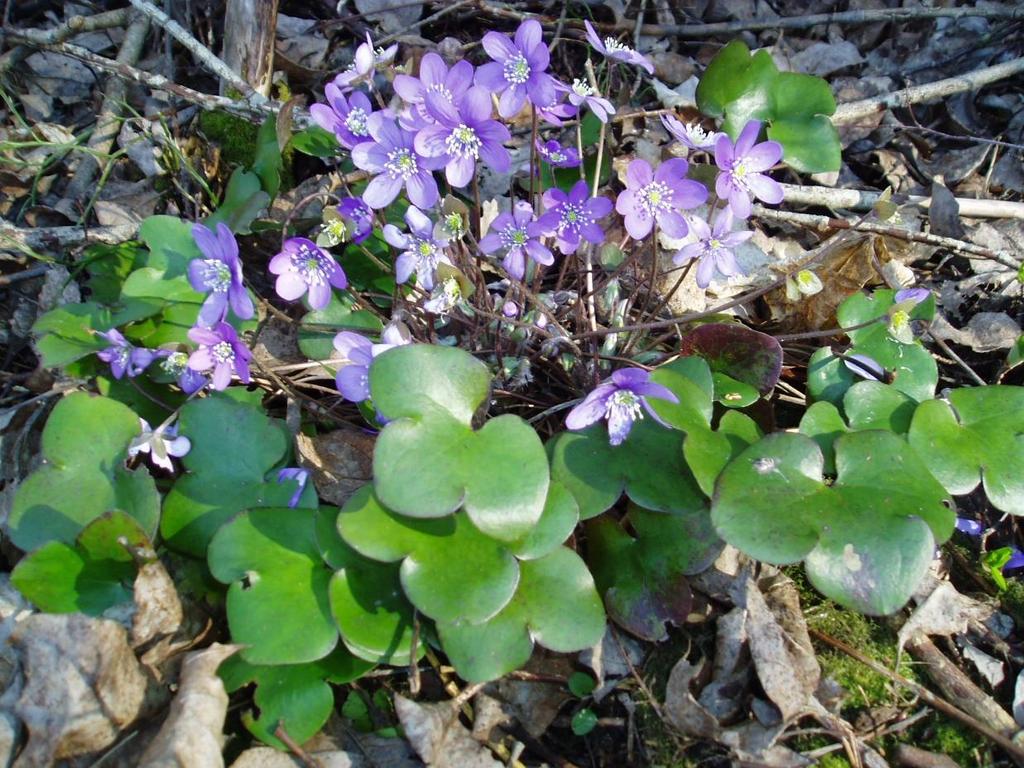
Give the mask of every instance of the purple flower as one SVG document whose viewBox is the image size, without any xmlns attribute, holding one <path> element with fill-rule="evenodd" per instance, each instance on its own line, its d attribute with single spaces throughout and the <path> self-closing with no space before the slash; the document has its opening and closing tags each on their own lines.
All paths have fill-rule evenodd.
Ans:
<svg viewBox="0 0 1024 768">
<path fill-rule="evenodd" d="M 242 271 L 237 242 L 226 224 L 219 222 L 215 233 L 202 224 L 195 224 L 192 229 L 193 237 L 204 257 L 191 260 L 188 267 L 188 278 L 194 290 L 209 293 L 200 310 L 198 318 L 199 322 L 209 327 L 225 318 L 229 303 L 238 319 L 251 319 L 254 315 L 254 306 L 242 280 Z"/>
<path fill-rule="evenodd" d="M 322 309 L 329 303 L 331 296 L 331 286 L 341 289 L 347 287 L 347 279 L 343 270 L 331 256 L 307 238 L 296 237 L 287 239 L 284 243 L 281 251 L 270 260 L 268 268 L 271 273 L 278 275 L 275 287 L 277 294 L 282 298 L 289 301 L 296 300 L 308 291 L 309 306 L 315 309 Z"/>
<path fill-rule="evenodd" d="M 843 362 L 846 368 L 863 379 L 876 381 L 884 383 L 888 383 L 891 379 L 890 375 L 883 366 L 869 356 L 857 353 L 843 357 Z"/>
<path fill-rule="evenodd" d="M 542 144 L 539 138 L 536 143 L 536 148 L 542 160 L 554 167 L 561 168 L 571 168 L 578 167 L 581 161 L 577 149 L 568 146 L 564 147 L 555 140 L 550 140 Z"/>
<path fill-rule="evenodd" d="M 349 150 L 358 144 L 369 139 L 370 135 L 367 126 L 368 117 L 374 112 L 369 98 L 363 92 L 353 92 L 347 100 L 337 80 L 325 86 L 325 94 L 328 104 L 315 103 L 310 108 L 311 118 L 323 129 L 333 133 L 342 147 Z"/>
<path fill-rule="evenodd" d="M 181 457 L 187 454 L 191 447 L 190 440 L 186 437 L 177 435 L 177 425 L 167 424 L 162 424 L 154 431 L 146 420 L 139 418 L 142 430 L 141 434 L 132 440 L 127 451 L 129 457 L 134 457 L 141 452 L 149 454 L 153 464 L 162 468 L 173 473 L 174 467 L 170 457 Z"/>
<path fill-rule="evenodd" d="M 708 151 L 713 150 L 719 137 L 726 134 L 718 132 L 707 133 L 698 123 L 684 124 L 673 116 L 665 114 L 660 117 L 663 124 L 670 134 L 690 150 L 697 151 Z"/>
<path fill-rule="evenodd" d="M 393 61 L 398 50 L 398 45 L 394 44 L 387 49 L 375 49 L 368 31 L 366 37 L 366 42 L 358 46 L 352 65 L 345 71 L 335 77 L 334 83 L 342 88 L 351 88 L 362 82 L 367 82 L 369 86 L 373 88 L 373 77 L 377 68 L 387 66 Z"/>
<path fill-rule="evenodd" d="M 1011 553 L 1009 558 L 1006 563 L 1002 566 L 1002 570 L 1005 574 L 1006 571 L 1019 568 L 1024 567 L 1024 552 L 1015 547 L 1009 548 Z"/>
<path fill-rule="evenodd" d="M 720 199 L 727 200 L 735 215 L 740 218 L 747 218 L 751 212 L 751 196 L 772 204 L 779 203 L 783 198 L 783 189 L 777 182 L 762 173 L 772 167 L 782 158 L 783 148 L 778 142 L 770 141 L 755 144 L 761 127 L 760 121 L 752 120 L 747 123 L 734 144 L 727 134 L 719 136 L 715 145 L 715 163 L 721 171 L 716 180 L 716 192 Z"/>
<path fill-rule="evenodd" d="M 277 482 L 282 483 L 293 479 L 298 486 L 287 504 L 289 508 L 295 508 L 298 504 L 308 480 L 309 474 L 308 470 L 301 468 L 296 468 L 286 467 L 279 471 L 277 477 Z"/>
<path fill-rule="evenodd" d="M 414 147 L 415 134 L 398 126 L 393 119 L 381 113 L 376 113 L 368 119 L 367 126 L 373 140 L 357 144 L 352 151 L 352 160 L 358 168 L 377 174 L 369 183 L 361 198 L 372 209 L 382 209 L 395 200 L 404 185 L 410 202 L 422 208 L 430 208 L 435 204 L 439 196 L 437 184 L 431 172 L 445 165 L 445 158 L 427 159 L 417 154 Z"/>
<path fill-rule="evenodd" d="M 642 408 L 663 426 L 669 427 L 652 409 L 646 398 L 655 397 L 678 403 L 678 398 L 668 387 L 649 381 L 650 373 L 641 369 L 629 368 L 614 371 L 610 379 L 599 385 L 578 405 L 571 410 L 566 421 L 566 427 L 571 430 L 583 429 L 603 418 L 607 419 L 610 445 L 616 446 L 622 443 L 627 437 L 635 420 L 643 418 Z"/>
<path fill-rule="evenodd" d="M 608 58 L 639 66 L 644 69 L 650 74 L 654 74 L 654 67 L 651 61 L 631 48 L 620 43 L 612 37 L 607 37 L 602 41 L 589 21 L 584 20 L 588 40 L 594 49 Z"/>
<path fill-rule="evenodd" d="M 699 260 L 696 276 L 698 287 L 705 288 L 709 285 L 716 270 L 725 277 L 743 274 L 732 250 L 754 235 L 751 231 L 732 231 L 733 217 L 730 208 L 726 207 L 717 214 L 712 229 L 702 218 L 694 217 L 691 221 L 693 232 L 698 238 L 697 242 L 684 246 L 673 258 L 673 263 L 682 264 L 695 258 Z"/>
<path fill-rule="evenodd" d="M 526 257 L 539 264 L 551 265 L 554 259 L 550 250 L 537 239 L 544 233 L 544 227 L 535 220 L 532 205 L 522 200 L 515 204 L 512 213 L 504 212 L 498 215 L 492 223 L 487 234 L 481 238 L 479 245 L 483 252 L 489 254 L 502 248 L 507 249 L 503 264 L 505 271 L 512 277 L 521 281 L 525 274 Z"/>
<path fill-rule="evenodd" d="M 900 305 L 906 303 L 911 307 L 916 305 L 926 300 L 931 294 L 930 290 L 923 288 L 906 288 L 897 292 L 894 297 L 894 305 Z"/>
<path fill-rule="evenodd" d="M 414 144 L 417 153 L 427 158 L 445 158 L 446 179 L 455 187 L 464 187 L 469 184 L 475 173 L 477 160 L 481 158 L 489 168 L 499 173 L 507 172 L 510 166 L 509 152 L 501 144 L 511 138 L 508 128 L 491 118 L 491 100 L 487 91 L 479 86 L 473 86 L 467 90 L 460 103 L 456 106 L 439 93 L 431 92 L 426 95 L 427 110 L 437 122 L 423 128 L 416 134 Z"/>
<path fill-rule="evenodd" d="M 383 234 L 386 241 L 393 247 L 404 250 L 395 261 L 396 281 L 400 284 L 405 283 L 415 270 L 418 284 L 428 292 L 433 288 L 436 268 L 439 263 L 452 264 L 443 250 L 447 242 L 436 238 L 434 225 L 424 213 L 413 205 L 406 210 L 404 218 L 409 228 L 409 234 L 403 233 L 390 223 L 384 227 Z"/>
<path fill-rule="evenodd" d="M 159 367 L 165 374 L 175 377 L 179 386 L 186 395 L 191 395 L 203 388 L 207 383 L 207 379 L 203 374 L 188 367 L 189 355 L 185 352 L 169 350 L 157 350 L 154 355 L 159 358 L 164 358 Z"/>
<path fill-rule="evenodd" d="M 380 343 L 374 343 L 361 334 L 345 331 L 338 333 L 333 340 L 333 345 L 341 357 L 336 378 L 336 386 L 345 399 L 354 402 L 362 402 L 370 398 L 370 393 L 368 377 L 370 365 L 374 357 L 391 348 L 411 343 L 411 337 L 407 327 L 398 320 L 387 325 L 382 333 Z"/>
<path fill-rule="evenodd" d="M 590 197 L 586 181 L 580 179 L 567 194 L 556 187 L 544 191 L 543 202 L 547 211 L 537 219 L 544 233 L 557 235 L 556 243 L 563 254 L 573 253 L 579 245 L 581 238 L 593 244 L 598 244 L 604 241 L 606 232 L 595 222 L 611 213 L 613 203 L 605 197 Z"/>
<path fill-rule="evenodd" d="M 955 525 L 956 529 L 970 536 L 979 536 L 984 532 L 984 527 L 980 522 L 966 518 L 956 517 Z"/>
<path fill-rule="evenodd" d="M 395 90 L 404 101 L 412 106 L 410 128 L 417 130 L 437 120 L 427 111 L 426 96 L 432 93 L 436 94 L 452 105 L 458 105 L 473 81 L 474 67 L 466 60 L 459 60 L 450 70 L 438 54 L 431 52 L 424 55 L 421 61 L 418 78 L 402 74 L 396 75 L 393 85 Z"/>
<path fill-rule="evenodd" d="M 110 364 L 111 372 L 115 379 L 120 379 L 127 373 L 129 378 L 137 376 L 155 359 L 156 355 L 152 350 L 134 347 L 117 329 L 113 328 L 105 332 L 96 333 L 112 345 L 97 353 L 99 359 Z"/>
<path fill-rule="evenodd" d="M 252 354 L 239 339 L 233 327 L 225 322 L 221 322 L 212 328 L 194 327 L 188 331 L 188 338 L 200 346 L 190 355 L 188 364 L 191 369 L 201 372 L 213 371 L 211 386 L 215 390 L 224 390 L 230 382 L 232 374 L 237 372 L 240 382 L 246 384 L 250 381 L 248 361 L 252 359 Z"/>
<path fill-rule="evenodd" d="M 563 100 L 569 89 L 565 85 L 555 81 L 556 98 L 546 106 L 537 108 L 538 118 L 551 124 L 559 127 L 563 125 L 565 121 L 576 117 L 579 109 Z"/>
<path fill-rule="evenodd" d="M 686 178 L 688 163 L 685 159 L 675 158 L 662 163 L 655 174 L 647 160 L 635 159 L 628 165 L 626 175 L 626 189 L 619 193 L 616 203 L 616 210 L 624 216 L 626 229 L 632 238 L 639 240 L 650 234 L 655 223 L 670 237 L 677 238 L 685 237 L 688 231 L 686 220 L 678 211 L 700 205 L 707 199 L 707 189 L 700 183 Z"/>
<path fill-rule="evenodd" d="M 569 102 L 579 109 L 584 105 L 595 114 L 602 123 L 607 123 L 608 117 L 616 112 L 614 105 L 606 99 L 596 94 L 596 90 L 581 79 L 574 79 L 573 85 L 567 89 Z"/>
<path fill-rule="evenodd" d="M 370 208 L 359 198 L 348 197 L 341 200 L 336 209 L 338 213 L 345 222 L 348 233 L 354 243 L 360 243 L 366 240 L 372 232 L 373 224 L 373 214 Z"/>
<path fill-rule="evenodd" d="M 539 22 L 531 18 L 522 22 L 516 32 L 514 41 L 504 34 L 491 31 L 484 35 L 482 42 L 484 49 L 494 61 L 483 65 L 476 72 L 475 82 L 493 93 L 500 93 L 498 112 L 502 118 L 511 118 L 520 111 L 528 97 L 532 104 L 540 108 L 548 107 L 556 101 L 554 79 L 545 72 L 549 64 L 549 51 L 542 38 L 542 28 Z"/>
</svg>

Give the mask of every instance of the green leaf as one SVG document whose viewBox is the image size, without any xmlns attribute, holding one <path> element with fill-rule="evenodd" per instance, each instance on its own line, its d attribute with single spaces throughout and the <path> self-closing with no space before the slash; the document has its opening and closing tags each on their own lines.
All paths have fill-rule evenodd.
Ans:
<svg viewBox="0 0 1024 768">
<path fill-rule="evenodd" d="M 824 458 L 816 443 L 806 436 L 788 433 L 772 434 L 744 451 L 721 473 L 712 506 L 712 520 L 720 536 L 751 557 L 778 565 L 804 560 L 810 582 L 828 597 L 845 606 L 872 615 L 890 614 L 904 605 L 931 564 L 935 546 L 947 540 L 954 528 L 955 515 L 944 503 L 946 494 L 911 448 L 897 436 L 881 431 L 864 431 L 840 436 L 835 442 L 837 477 L 830 486 L 822 477 Z"/>
<path fill-rule="evenodd" d="M 767 130 L 768 139 L 779 142 L 783 148 L 783 159 L 789 166 L 802 173 L 825 173 L 838 171 L 841 167 L 841 144 L 837 130 L 829 118 L 823 115 L 817 115 L 807 118 L 797 118 L 791 119 L 780 117 L 772 121 Z"/>
<path fill-rule="evenodd" d="M 145 265 L 164 274 L 166 278 L 187 277 L 188 263 L 195 258 L 200 258 L 202 254 L 192 236 L 192 223 L 172 216 L 158 215 L 145 218 L 140 227 L 140 237 L 145 243 L 149 250 Z"/>
<path fill-rule="evenodd" d="M 715 391 L 715 401 L 728 408 L 745 408 L 756 402 L 760 397 L 758 390 L 745 382 L 739 381 L 723 373 L 715 372 L 713 376 Z"/>
<path fill-rule="evenodd" d="M 81 612 L 97 617 L 113 606 L 131 601 L 136 567 L 128 548 L 149 547 L 149 539 L 135 520 L 121 512 L 112 512 L 99 517 L 83 529 L 73 547 L 58 541 L 48 542 L 21 560 L 11 574 L 11 582 L 21 593 L 41 610 L 53 613 Z"/>
<path fill-rule="evenodd" d="M 241 168 L 236 168 L 229 180 L 223 199 L 219 208 L 205 220 L 205 224 L 213 230 L 219 222 L 225 223 L 235 234 L 249 234 L 251 225 L 270 202 L 271 196 L 262 188 L 260 177 Z"/>
<path fill-rule="evenodd" d="M 582 650 L 599 642 L 605 630 L 604 613 L 590 573 L 578 554 L 562 546 L 542 558 L 522 562 L 520 582 L 513 598 L 497 615 L 482 624 L 466 621 L 438 622 L 437 628 L 445 652 L 462 678 L 470 682 L 496 679 L 526 663 L 531 655 L 534 641 L 554 652 L 567 653 Z"/>
<path fill-rule="evenodd" d="M 283 421 L 267 419 L 258 404 L 239 402 L 226 393 L 215 393 L 200 400 L 193 400 L 183 407 L 179 420 L 179 433 L 188 436 L 192 443 L 190 451 L 181 461 L 189 472 L 178 479 L 165 498 L 160 532 L 171 547 L 197 557 L 205 557 L 207 545 L 220 526 L 242 510 L 257 507 L 287 506 L 293 491 L 291 484 L 279 483 L 267 474 L 284 459 L 288 450 L 288 437 Z M 316 491 L 310 483 L 300 500 L 300 506 L 316 507 Z"/>
<path fill-rule="evenodd" d="M 650 381 L 667 386 L 677 397 L 680 402 L 675 404 L 660 398 L 650 398 L 648 402 L 654 410 L 666 423 L 685 432 L 693 429 L 706 427 L 710 423 L 713 412 L 713 378 L 707 362 L 699 357 L 681 357 L 652 371 Z"/>
<path fill-rule="evenodd" d="M 722 544 L 712 527 L 707 507 L 681 515 L 663 515 L 631 506 L 628 516 L 637 537 L 630 536 L 617 521 L 606 515 L 587 523 L 587 558 L 610 618 L 625 629 L 641 638 L 656 642 L 667 637 L 665 623 L 672 623 L 681 626 L 685 621 L 691 607 L 691 593 L 686 576 L 698 573 L 710 566 L 721 550 Z"/>
<path fill-rule="evenodd" d="M 93 331 L 108 331 L 113 325 L 109 310 L 90 301 L 78 304 L 68 304 L 50 311 L 39 318 L 32 327 L 32 331 L 38 338 L 37 347 L 42 359 L 42 365 L 47 368 L 60 367 L 106 348 L 110 344 Z"/>
<path fill-rule="evenodd" d="M 573 715 L 570 725 L 573 732 L 576 736 L 584 736 L 592 731 L 598 725 L 598 717 L 590 708 L 584 708 Z"/>
<path fill-rule="evenodd" d="M 138 417 L 124 405 L 109 399 L 76 392 L 61 400 L 51 414 L 42 435 L 42 451 L 47 463 L 27 477 L 17 490 L 8 522 L 9 535 L 14 544 L 27 552 L 52 540 L 71 545 L 85 526 L 108 511 L 121 510 L 135 518 L 148 536 L 154 535 L 160 512 L 160 499 L 152 479 L 144 468 L 131 473 L 124 466 L 127 446 L 141 431 Z"/>
<path fill-rule="evenodd" d="M 749 446 L 762 438 L 762 432 L 755 422 L 744 414 L 733 411 L 728 411 L 722 415 L 717 431 L 709 428 L 693 430 L 687 434 L 683 447 L 684 457 L 700 488 L 707 496 L 712 495 L 715 483 L 720 473 L 731 460 Z"/>
<path fill-rule="evenodd" d="M 509 549 L 521 560 L 536 559 L 544 556 L 563 543 L 573 531 L 579 519 L 579 510 L 575 499 L 569 491 L 556 482 L 550 482 L 547 500 L 541 517 L 535 527 L 518 540 L 508 543 Z"/>
<path fill-rule="evenodd" d="M 272 115 L 267 117 L 261 125 L 257 137 L 256 151 L 251 171 L 259 178 L 262 189 L 272 199 L 276 196 L 280 187 L 283 164 L 283 159 L 277 136 L 276 116 Z"/>
<path fill-rule="evenodd" d="M 725 128 L 734 139 L 749 119 L 764 119 L 770 115 L 772 86 L 779 73 L 769 53 L 763 50 L 751 57 L 749 49 L 742 41 L 735 40 L 728 44 L 712 59 L 700 80 L 696 92 L 697 104 L 701 112 L 712 117 L 726 117 L 729 128 Z"/>
<path fill-rule="evenodd" d="M 355 658 L 340 646 L 328 657 L 311 663 L 274 666 L 253 665 L 236 655 L 224 661 L 218 671 L 228 691 L 234 691 L 248 684 L 256 684 L 253 703 L 260 714 L 248 709 L 242 716 L 243 723 L 251 733 L 265 743 L 283 751 L 288 748 L 273 735 L 279 725 L 283 726 L 289 737 L 300 744 L 315 736 L 326 723 L 334 708 L 334 693 L 329 683 L 346 683 L 359 677 L 372 668 L 372 664 Z"/>
<path fill-rule="evenodd" d="M 596 682 L 594 678 L 588 674 L 581 672 L 575 672 L 568 678 L 568 687 L 575 697 L 582 698 L 588 696 L 596 689 Z"/>
<path fill-rule="evenodd" d="M 334 353 L 333 340 L 339 331 L 365 332 L 372 334 L 379 332 L 383 326 L 380 319 L 370 311 L 357 309 L 354 299 L 349 292 L 333 291 L 329 304 L 324 309 L 311 311 L 305 314 L 300 322 L 298 334 L 298 345 L 303 354 L 311 360 L 329 360 Z"/>
<path fill-rule="evenodd" d="M 233 641 L 247 646 L 240 653 L 251 664 L 295 664 L 322 659 L 337 645 L 338 631 L 331 614 L 328 596 L 329 571 L 325 567 L 316 544 L 314 522 L 315 510 L 285 508 L 248 509 L 224 525 L 210 541 L 208 560 L 211 572 L 221 583 L 230 584 L 226 601 L 227 617 Z"/>
<path fill-rule="evenodd" d="M 412 345 L 393 348 L 374 359 L 370 369 L 370 386 L 375 406 L 391 422 L 381 431 L 374 453 L 375 492 L 385 506 L 401 514 L 420 518 L 443 517 L 463 507 L 475 526 L 487 535 L 504 540 L 516 540 L 530 531 L 542 515 L 549 482 L 547 461 L 538 435 L 523 419 L 509 414 L 497 417 L 475 432 L 471 427 L 472 415 L 488 396 L 490 376 L 485 366 L 461 349 L 430 345 Z"/>
<path fill-rule="evenodd" d="M 464 512 L 429 520 L 411 518 L 393 513 L 382 506 L 368 484 L 355 493 L 343 507 L 337 519 L 338 530 L 343 540 L 363 556 L 386 563 L 401 561 L 399 576 L 405 594 L 421 613 L 435 620 L 452 622 L 462 620 L 478 623 L 493 617 L 511 600 L 519 580 L 519 564 L 501 543 L 478 532 Z"/>
<path fill-rule="evenodd" d="M 88 275 L 86 282 L 91 300 L 106 305 L 113 305 L 119 302 L 122 284 L 130 272 L 135 268 L 142 265 L 141 260 L 144 253 L 137 243 L 130 243 L 113 244 L 95 244 L 87 247 L 80 262 L 85 268 Z"/>
<path fill-rule="evenodd" d="M 321 158 L 334 158 L 340 153 L 340 147 L 334 134 L 316 125 L 311 126 L 294 134 L 291 139 L 290 146 L 300 153 Z"/>
<path fill-rule="evenodd" d="M 326 507 L 318 511 L 316 525 L 317 544 L 326 562 L 336 571 L 330 581 L 329 594 L 332 612 L 344 643 L 351 653 L 367 661 L 398 666 L 409 664 L 413 639 L 414 609 L 402 592 L 398 564 L 382 563 L 362 556 L 342 540 L 337 531 L 338 509 Z M 424 646 L 421 642 L 417 648 L 417 658 L 423 654 Z"/>
<path fill-rule="evenodd" d="M 1018 516 L 1024 513 L 1024 388 L 1011 386 L 989 386 L 957 389 L 949 393 L 946 399 L 922 403 L 914 413 L 908 438 L 930 471 L 950 493 L 960 495 L 970 493 L 982 482 L 987 497 L 995 508 Z"/>
<path fill-rule="evenodd" d="M 771 94 L 773 113 L 777 119 L 791 119 L 812 117 L 816 115 L 832 116 L 836 109 L 836 102 L 828 83 L 820 77 L 792 72 L 780 72 L 772 85 Z"/>
</svg>

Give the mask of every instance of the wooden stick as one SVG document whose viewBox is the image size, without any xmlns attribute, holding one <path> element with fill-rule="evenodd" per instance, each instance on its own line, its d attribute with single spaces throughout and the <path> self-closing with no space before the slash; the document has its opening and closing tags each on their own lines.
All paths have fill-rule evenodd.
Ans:
<svg viewBox="0 0 1024 768">
<path fill-rule="evenodd" d="M 845 653 L 871 669 L 878 674 L 910 690 L 930 706 L 949 717 L 966 725 L 1002 748 L 1017 762 L 1024 762 L 1024 749 L 1006 736 L 966 713 L 928 689 L 893 672 L 883 665 L 866 656 L 848 644 L 815 629 L 808 629 L 811 635 L 821 641 Z"/>
<path fill-rule="evenodd" d="M 19 250 L 23 248 L 61 253 L 76 246 L 91 243 L 119 244 L 136 237 L 139 229 L 138 224 L 129 224 L 90 228 L 73 226 L 33 228 L 18 228 L 4 220 L 0 220 L 0 249 L 8 249 Z"/>
<path fill-rule="evenodd" d="M 1024 71 L 1024 56 L 1005 63 L 981 69 L 959 76 L 932 82 L 872 98 L 841 104 L 831 118 L 834 124 L 842 124 L 854 121 L 894 107 L 902 107 L 941 99 L 954 94 L 975 90 L 985 85 L 1017 75 Z M 1024 17 L 1024 5 L 1016 10 Z"/>
<path fill-rule="evenodd" d="M 841 208 L 857 211 L 866 211 L 871 209 L 878 200 L 880 192 L 871 191 L 833 188 L 816 185 L 802 185 L 782 184 L 786 202 L 802 205 L 819 205 L 835 209 Z M 1024 219 L 1024 203 L 1013 201 L 964 198 L 956 198 L 961 216 L 969 218 L 1009 218 Z M 908 202 L 927 209 L 932 201 L 930 197 L 910 195 L 894 202 Z"/>
<path fill-rule="evenodd" d="M 274 62 L 278 0 L 228 0 L 225 12 L 223 62 L 234 72 L 238 73 L 244 81 L 250 85 L 254 91 L 264 97 L 269 97 Z M 221 94 L 225 95 L 226 81 L 222 81 Z"/>
</svg>

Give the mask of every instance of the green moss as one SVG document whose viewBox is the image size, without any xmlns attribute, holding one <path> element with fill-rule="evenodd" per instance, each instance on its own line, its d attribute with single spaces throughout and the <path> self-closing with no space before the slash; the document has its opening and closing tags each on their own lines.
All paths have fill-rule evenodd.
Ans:
<svg viewBox="0 0 1024 768">
<path fill-rule="evenodd" d="M 977 734 L 963 726 L 937 714 L 931 723 L 923 728 L 923 733 L 919 734 L 919 740 L 911 742 L 923 749 L 949 756 L 960 766 L 988 766 L 993 764 L 993 759 L 987 742 Z"/>
<path fill-rule="evenodd" d="M 1020 580 L 1016 578 L 1009 578 L 1007 581 L 1007 589 L 1000 594 L 1000 598 L 1001 608 L 1013 618 L 1015 625 L 1020 626 L 1024 626 L 1024 583 Z"/>
<path fill-rule="evenodd" d="M 223 112 L 205 111 L 200 113 L 200 128 L 207 140 L 220 145 L 222 158 L 230 165 L 235 166 L 250 167 L 254 161 L 257 142 L 258 126 Z"/>
</svg>

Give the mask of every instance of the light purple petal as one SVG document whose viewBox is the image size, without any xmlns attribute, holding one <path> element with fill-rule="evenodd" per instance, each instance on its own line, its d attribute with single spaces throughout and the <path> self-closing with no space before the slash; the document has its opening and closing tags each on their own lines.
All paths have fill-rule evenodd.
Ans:
<svg viewBox="0 0 1024 768">
<path fill-rule="evenodd" d="M 387 207 L 398 195 L 402 187 L 402 181 L 400 177 L 393 177 L 389 174 L 382 173 L 371 180 L 364 191 L 362 197 L 363 201 L 372 209 L 381 209 Z"/>
<path fill-rule="evenodd" d="M 396 280 L 397 284 L 403 284 L 407 282 L 415 269 L 416 263 L 416 257 L 410 252 L 405 252 L 398 257 L 395 262 Z"/>
<path fill-rule="evenodd" d="M 294 301 L 303 295 L 306 291 L 308 286 L 298 273 L 289 271 L 281 274 L 276 280 L 275 289 L 276 293 L 283 299 L 290 301 Z"/>
<path fill-rule="evenodd" d="M 630 236 L 635 240 L 640 240 L 648 236 L 651 232 L 653 228 L 654 220 L 643 211 L 638 208 L 635 208 L 626 212 L 624 219 L 625 228 Z"/>
<path fill-rule="evenodd" d="M 771 204 L 776 204 L 782 201 L 784 196 L 784 191 L 781 185 L 769 177 L 759 173 L 753 173 L 746 176 L 746 181 L 751 191 L 756 197 L 765 202 Z"/>
<path fill-rule="evenodd" d="M 744 155 L 744 165 L 748 172 L 761 172 L 769 169 L 782 159 L 783 151 L 782 145 L 774 141 L 766 141 L 755 146 Z"/>
<path fill-rule="evenodd" d="M 476 71 L 474 78 L 474 82 L 492 93 L 496 93 L 501 91 L 507 87 L 507 82 L 504 77 L 502 65 L 497 62 L 490 62 L 479 67 Z"/>
<path fill-rule="evenodd" d="M 650 164 L 645 160 L 637 158 L 630 162 L 626 171 L 626 183 L 628 188 L 633 189 L 638 189 L 648 185 L 653 181 L 654 175 Z"/>
<path fill-rule="evenodd" d="M 485 34 L 481 42 L 486 53 L 497 62 L 502 62 L 517 55 L 519 52 L 509 37 L 502 33 L 492 31 Z"/>
<path fill-rule="evenodd" d="M 437 202 L 439 195 L 437 184 L 430 171 L 422 171 L 410 176 L 406 184 L 409 200 L 416 206 L 420 208 L 430 208 Z"/>
<path fill-rule="evenodd" d="M 608 399 L 612 396 L 617 389 L 614 384 L 606 383 L 598 386 L 578 405 L 573 408 L 569 413 L 566 420 L 566 428 L 570 430 L 584 429 L 604 417 Z"/>
<path fill-rule="evenodd" d="M 761 122 L 756 120 L 749 120 L 746 124 L 735 142 L 735 156 L 739 158 L 745 158 L 757 141 L 761 128 Z"/>
<path fill-rule="evenodd" d="M 336 385 L 339 391 L 345 399 L 354 402 L 363 402 L 370 397 L 368 377 L 368 370 L 366 366 L 350 365 L 340 369 L 336 377 Z"/>
</svg>

